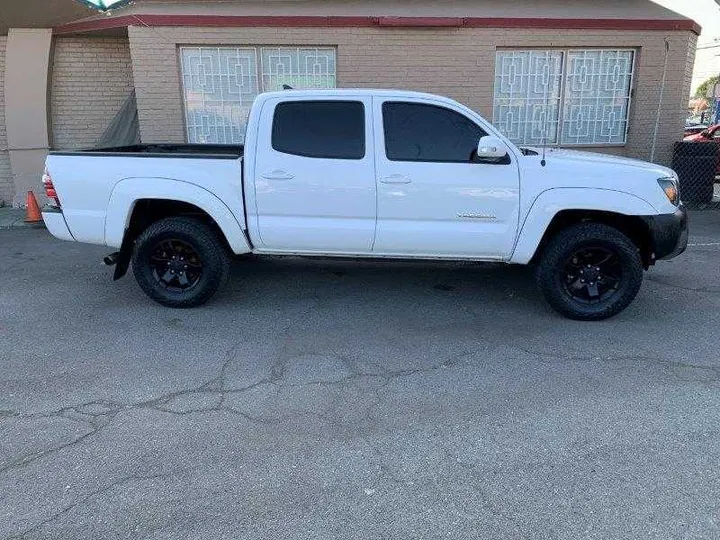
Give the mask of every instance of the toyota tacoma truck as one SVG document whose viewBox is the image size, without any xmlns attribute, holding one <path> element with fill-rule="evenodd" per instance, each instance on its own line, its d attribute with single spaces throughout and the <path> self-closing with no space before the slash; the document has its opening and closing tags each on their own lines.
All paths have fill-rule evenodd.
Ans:
<svg viewBox="0 0 720 540">
<path fill-rule="evenodd" d="M 644 271 L 658 260 L 673 258 L 685 250 L 688 237 L 687 214 L 680 201 L 677 175 L 670 169 L 650 163 L 606 155 L 555 149 L 519 148 L 477 113 L 451 99 L 422 93 L 360 89 L 356 90 L 292 90 L 262 94 L 255 100 L 248 119 L 244 145 L 147 144 L 121 148 L 50 152 L 43 181 L 53 206 L 42 213 L 48 229 L 57 238 L 112 247 L 106 263 L 115 266 L 115 280 L 123 276 L 130 266 L 142 291 L 164 306 L 179 308 L 198 306 L 209 300 L 225 280 L 233 254 L 366 258 L 491 261 L 534 266 L 539 289 L 551 307 L 567 317 L 582 320 L 606 319 L 625 309 L 639 293 Z"/>
</svg>

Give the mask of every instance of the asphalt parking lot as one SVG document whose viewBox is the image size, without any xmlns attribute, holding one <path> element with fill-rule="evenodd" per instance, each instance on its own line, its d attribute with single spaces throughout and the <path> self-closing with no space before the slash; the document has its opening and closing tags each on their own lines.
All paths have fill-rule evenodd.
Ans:
<svg viewBox="0 0 720 540">
<path fill-rule="evenodd" d="M 108 249 L 57 241 L 44 230 L 0 231 L 0 538 L 115 539 L 277 539 L 718 538 L 720 530 L 720 211 L 692 214 L 691 245 L 685 256 L 652 268 L 635 303 L 617 318 L 601 323 L 574 323 L 551 313 L 535 291 L 530 270 L 521 267 L 287 259 L 236 261 L 230 283 L 212 303 L 193 311 L 172 311 L 150 303 L 130 277 L 114 284 L 100 261 Z"/>
</svg>

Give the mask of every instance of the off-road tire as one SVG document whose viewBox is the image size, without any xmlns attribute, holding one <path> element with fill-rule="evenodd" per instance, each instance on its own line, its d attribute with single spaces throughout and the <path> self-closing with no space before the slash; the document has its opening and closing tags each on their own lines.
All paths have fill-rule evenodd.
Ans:
<svg viewBox="0 0 720 540">
<path fill-rule="evenodd" d="M 181 217 L 172 217 L 153 223 L 138 237 L 135 243 L 132 261 L 133 272 L 140 287 L 150 298 L 164 306 L 174 308 L 190 308 L 200 306 L 209 300 L 225 282 L 229 273 L 230 255 L 227 247 L 217 231 L 207 224 L 196 219 Z M 202 273 L 196 284 L 191 289 L 184 291 L 172 291 L 163 287 L 154 276 L 150 261 L 150 257 L 159 243 L 171 239 L 178 240 L 191 246 L 202 262 Z"/>
<path fill-rule="evenodd" d="M 639 292 L 643 279 L 643 265 L 638 247 L 625 235 L 615 228 L 602 224 L 588 222 L 572 225 L 556 234 L 547 244 L 542 251 L 536 271 L 536 281 L 543 296 L 551 307 L 564 316 L 574 320 L 593 321 L 607 319 L 619 313 L 628 307 Z M 565 288 L 565 262 L 580 250 L 594 247 L 612 251 L 616 256 L 622 271 L 622 278 L 614 293 L 608 298 L 593 304 L 582 303 L 573 297 Z"/>
</svg>

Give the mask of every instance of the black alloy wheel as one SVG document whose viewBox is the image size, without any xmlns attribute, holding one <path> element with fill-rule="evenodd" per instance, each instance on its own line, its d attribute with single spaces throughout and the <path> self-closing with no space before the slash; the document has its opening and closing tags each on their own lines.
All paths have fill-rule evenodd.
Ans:
<svg viewBox="0 0 720 540">
<path fill-rule="evenodd" d="M 196 286 L 202 277 L 203 269 L 202 261 L 191 245 L 178 239 L 161 240 L 152 251 L 149 260 L 149 264 L 154 278 L 162 287 L 175 292 L 185 292 Z"/>
<path fill-rule="evenodd" d="M 133 271 L 139 285 L 148 296 L 164 306 L 176 308 L 187 308 L 199 306 L 208 301 L 223 284 L 229 274 L 230 252 L 220 231 L 208 222 L 188 217 L 171 217 L 156 222 L 149 226 L 136 240 L 132 259 Z"/>
<path fill-rule="evenodd" d="M 639 248 L 622 232 L 608 225 L 590 222 L 583 222 L 568 226 L 554 235 L 544 247 L 538 258 L 536 277 L 540 290 L 551 307 L 568 318 L 585 321 L 606 319 L 619 313 L 628 307 L 639 292 L 643 279 L 643 265 Z"/>
<path fill-rule="evenodd" d="M 578 302 L 587 303 L 597 303 L 607 300 L 621 288 L 623 272 L 621 260 L 614 250 L 603 247 L 589 247 L 578 250 L 569 257 L 564 267 L 564 285 L 566 292 Z"/>
</svg>

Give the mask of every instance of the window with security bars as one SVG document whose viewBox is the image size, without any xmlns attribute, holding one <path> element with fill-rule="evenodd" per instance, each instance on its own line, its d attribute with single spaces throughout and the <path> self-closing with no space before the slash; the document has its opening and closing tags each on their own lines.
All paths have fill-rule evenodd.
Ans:
<svg viewBox="0 0 720 540">
<path fill-rule="evenodd" d="M 519 144 L 539 145 L 544 143 L 567 145 L 616 145 L 626 143 L 626 139 L 633 78 L 634 50 L 592 50 L 511 50 L 497 51 L 494 100 L 494 124 L 513 141 Z"/>
<path fill-rule="evenodd" d="M 188 143 L 230 144 L 244 144 L 246 121 L 253 101 L 260 92 L 278 90 L 288 85 L 298 89 L 331 88 L 336 87 L 336 50 L 332 48 L 298 47 L 182 47 L 180 51 L 185 112 Z"/>
</svg>

